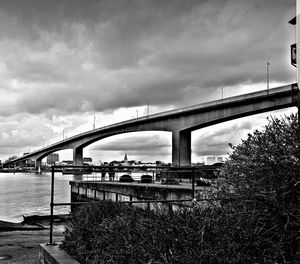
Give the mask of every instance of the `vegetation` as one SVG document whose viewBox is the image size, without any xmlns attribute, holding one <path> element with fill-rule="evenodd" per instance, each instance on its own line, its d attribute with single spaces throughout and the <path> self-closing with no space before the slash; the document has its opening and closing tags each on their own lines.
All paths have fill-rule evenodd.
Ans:
<svg viewBox="0 0 300 264">
<path fill-rule="evenodd" d="M 241 145 L 235 146 L 230 145 L 234 151 L 225 165 L 225 169 L 226 175 L 225 180 L 222 185 L 224 191 L 230 191 L 228 187 L 233 186 L 236 194 L 242 196 L 247 196 L 262 192 L 275 194 L 277 199 L 281 196 L 280 200 L 284 199 L 287 195 L 295 194 L 294 189 L 298 188 L 300 159 L 300 143 L 298 123 L 298 115 L 293 115 L 281 119 L 275 118 L 269 118 L 269 122 L 264 131 L 255 130 L 253 134 L 249 134 L 247 139 L 242 141 Z"/>
<path fill-rule="evenodd" d="M 300 157 L 299 146 L 298 119 L 295 114 L 281 119 L 270 118 L 269 123 L 262 132 L 256 131 L 252 134 L 238 146 L 232 146 L 233 152 L 225 166 L 224 171 L 219 180 L 220 189 L 211 196 L 220 199 L 208 204 L 196 203 L 192 210 L 182 210 L 174 212 L 156 212 L 144 210 L 118 203 L 106 201 L 100 204 L 95 204 L 84 207 L 76 213 L 67 232 L 63 247 L 82 263 L 167 263 L 171 264 L 192 263 L 297 263 L 297 255 L 299 260 L 299 228 L 300 224 L 299 203 L 299 161 Z"/>
<path fill-rule="evenodd" d="M 220 183 L 221 189 L 221 193 L 226 196 L 231 193 L 237 198 L 231 202 L 230 206 L 242 212 L 247 212 L 249 220 L 253 217 L 254 222 L 248 221 L 253 231 L 253 243 L 260 243 L 260 247 L 264 250 L 263 255 L 282 263 L 287 263 L 295 260 L 298 251 L 299 255 L 300 223 L 299 195 L 300 187 L 300 128 L 298 122 L 298 115 L 293 115 L 282 118 L 269 118 L 269 124 L 265 127 L 264 131 L 256 131 L 252 134 L 249 134 L 247 139 L 237 146 L 232 146 L 233 152 L 228 161 L 225 165 L 224 176 Z"/>
</svg>

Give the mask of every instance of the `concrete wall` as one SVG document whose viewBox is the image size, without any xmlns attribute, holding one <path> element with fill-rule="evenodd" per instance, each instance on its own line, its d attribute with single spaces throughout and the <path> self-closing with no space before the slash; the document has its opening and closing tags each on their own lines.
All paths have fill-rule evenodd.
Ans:
<svg viewBox="0 0 300 264">
<path fill-rule="evenodd" d="M 74 259 L 68 254 L 65 251 L 60 249 L 58 245 L 39 244 L 39 259 L 38 264 L 80 264 L 79 262 Z"/>
<path fill-rule="evenodd" d="M 145 203 L 135 204 L 133 205 L 138 207 L 152 209 L 158 208 L 163 209 L 175 209 L 182 206 L 191 205 L 191 202 L 168 204 L 170 203 L 147 203 L 147 200 L 175 200 L 192 199 L 192 184 L 180 185 L 169 185 L 169 186 L 157 184 L 124 183 L 112 182 L 90 182 L 70 181 L 71 189 L 71 202 L 104 200 L 119 201 L 145 201 Z M 201 195 L 201 191 L 206 187 L 201 187 L 195 186 L 195 192 Z M 76 206 L 72 206 L 71 209 L 73 212 L 76 208 Z"/>
</svg>

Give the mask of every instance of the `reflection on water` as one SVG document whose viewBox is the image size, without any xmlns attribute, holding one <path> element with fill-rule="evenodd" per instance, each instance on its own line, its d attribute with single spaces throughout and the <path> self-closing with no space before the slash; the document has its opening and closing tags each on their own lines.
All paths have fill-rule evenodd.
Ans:
<svg viewBox="0 0 300 264">
<path fill-rule="evenodd" d="M 22 215 L 28 215 L 37 214 L 44 215 L 50 213 L 50 199 L 51 177 L 50 173 L 45 174 L 23 173 L 0 173 L 0 220 L 9 221 L 22 221 L 23 219 Z M 70 190 L 69 181 L 75 179 L 73 175 L 63 175 L 60 173 L 55 173 L 55 202 L 70 202 Z M 69 213 L 69 206 L 65 206 L 63 207 L 54 207 L 54 214 L 65 213 Z M 76 180 L 80 180 L 82 176 L 76 176 Z"/>
</svg>

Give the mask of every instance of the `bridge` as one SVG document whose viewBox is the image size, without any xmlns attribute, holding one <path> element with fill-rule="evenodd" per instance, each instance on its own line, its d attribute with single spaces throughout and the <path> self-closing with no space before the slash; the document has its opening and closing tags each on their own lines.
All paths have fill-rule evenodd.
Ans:
<svg viewBox="0 0 300 264">
<path fill-rule="evenodd" d="M 179 166 L 187 166 L 191 165 L 191 132 L 195 130 L 210 126 L 219 123 L 264 112 L 295 106 L 299 107 L 299 89 L 296 84 L 291 84 L 271 89 L 213 101 L 150 115 L 118 123 L 89 131 L 73 136 L 10 161 L 5 164 L 15 164 L 30 159 L 36 161 L 36 167 L 40 167 L 42 159 L 53 152 L 66 149 L 73 149 L 73 165 L 83 165 L 83 149 L 87 146 L 97 141 L 111 136 L 130 132 L 143 131 L 167 131 L 172 132 L 172 164 Z"/>
</svg>

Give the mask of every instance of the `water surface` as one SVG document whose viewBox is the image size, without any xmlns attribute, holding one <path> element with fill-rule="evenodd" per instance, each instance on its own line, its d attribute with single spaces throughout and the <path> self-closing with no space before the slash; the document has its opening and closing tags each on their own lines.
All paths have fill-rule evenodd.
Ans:
<svg viewBox="0 0 300 264">
<path fill-rule="evenodd" d="M 22 215 L 30 215 L 34 214 L 45 215 L 50 214 L 50 200 L 51 178 L 51 174 L 49 173 L 38 174 L 32 173 L 0 173 L 0 220 L 18 222 L 23 220 Z M 70 202 L 70 190 L 69 181 L 74 179 L 72 175 L 63 175 L 60 173 L 55 173 L 55 202 Z M 69 213 L 70 209 L 68 205 L 63 207 L 55 207 L 54 212 L 55 214 L 64 213 Z"/>
</svg>

